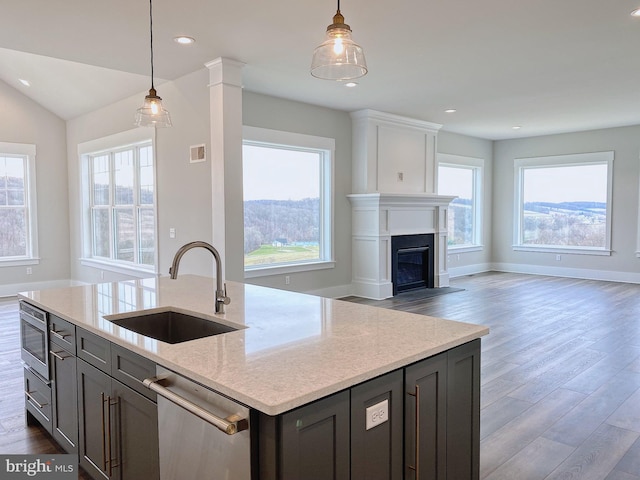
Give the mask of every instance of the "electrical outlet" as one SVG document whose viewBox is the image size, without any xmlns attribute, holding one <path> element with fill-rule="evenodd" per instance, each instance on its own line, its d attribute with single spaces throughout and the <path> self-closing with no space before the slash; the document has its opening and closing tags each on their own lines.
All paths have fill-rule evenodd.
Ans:
<svg viewBox="0 0 640 480">
<path fill-rule="evenodd" d="M 556 255 L 556 261 L 561 261 L 562 259 L 561 255 Z"/>
<path fill-rule="evenodd" d="M 172 227 L 169 230 L 169 238 L 176 238 L 176 229 Z"/>
<path fill-rule="evenodd" d="M 404 178 L 404 176 L 403 172 L 398 172 L 397 175 L 397 181 L 399 182 L 403 182 Z"/>
<path fill-rule="evenodd" d="M 26 273 L 27 275 L 31 275 L 32 273 L 32 267 L 27 267 L 26 269 Z"/>
<path fill-rule="evenodd" d="M 378 403 L 367 408 L 366 409 L 366 430 L 369 430 L 375 427 L 388 421 L 389 415 L 388 399 Z"/>
<path fill-rule="evenodd" d="M 288 276 L 285 276 L 285 285 L 290 285 L 290 276 L 286 275 Z"/>
</svg>

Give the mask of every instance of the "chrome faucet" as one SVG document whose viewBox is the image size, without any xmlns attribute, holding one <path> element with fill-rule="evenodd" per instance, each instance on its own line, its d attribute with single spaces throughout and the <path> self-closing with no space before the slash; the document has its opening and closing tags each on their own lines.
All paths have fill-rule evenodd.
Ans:
<svg viewBox="0 0 640 480">
<path fill-rule="evenodd" d="M 214 258 L 216 265 L 216 280 L 215 303 L 215 313 L 224 313 L 224 305 L 228 305 L 232 300 L 226 295 L 226 283 L 223 287 L 222 278 L 222 264 L 220 256 L 217 250 L 211 244 L 201 241 L 195 241 L 183 245 L 175 254 L 169 273 L 171 279 L 176 279 L 178 274 L 179 263 L 183 255 L 191 249 L 200 247 L 210 251 Z"/>
</svg>

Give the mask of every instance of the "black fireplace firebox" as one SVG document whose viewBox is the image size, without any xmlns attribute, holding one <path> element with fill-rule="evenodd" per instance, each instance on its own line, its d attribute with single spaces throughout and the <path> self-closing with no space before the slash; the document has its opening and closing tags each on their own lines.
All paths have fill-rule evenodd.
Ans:
<svg viewBox="0 0 640 480">
<path fill-rule="evenodd" d="M 434 288 L 434 234 L 418 234 L 414 235 L 408 235 L 392 236 L 391 243 L 392 271 L 393 295 L 406 291 L 423 288 Z"/>
</svg>

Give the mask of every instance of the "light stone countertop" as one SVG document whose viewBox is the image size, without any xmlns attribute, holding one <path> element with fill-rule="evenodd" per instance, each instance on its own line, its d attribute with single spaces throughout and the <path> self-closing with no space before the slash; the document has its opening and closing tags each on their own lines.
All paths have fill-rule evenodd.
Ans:
<svg viewBox="0 0 640 480">
<path fill-rule="evenodd" d="M 19 297 L 73 323 L 266 414 L 276 415 L 488 334 L 487 327 L 280 290 L 227 281 L 228 296 L 232 299 L 224 314 L 215 315 L 213 305 L 214 280 L 207 277 L 184 275 L 175 280 L 164 277 L 24 292 Z M 240 328 L 233 332 L 176 344 L 169 344 L 134 333 L 110 322 L 104 317 L 148 309 L 165 310 L 170 308 L 177 312 L 192 313 Z"/>
</svg>

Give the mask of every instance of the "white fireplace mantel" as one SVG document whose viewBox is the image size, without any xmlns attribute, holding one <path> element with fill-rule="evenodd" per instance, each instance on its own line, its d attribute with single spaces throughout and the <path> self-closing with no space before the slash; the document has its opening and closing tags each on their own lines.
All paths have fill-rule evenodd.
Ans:
<svg viewBox="0 0 640 480">
<path fill-rule="evenodd" d="M 393 296 L 393 286 L 391 280 L 391 237 L 398 235 L 423 234 L 434 234 L 435 253 L 434 251 L 434 287 L 444 287 L 449 285 L 449 277 L 447 265 L 447 234 L 448 206 L 455 197 L 423 193 L 404 194 L 400 193 L 366 193 L 347 195 L 352 205 L 352 244 L 353 266 L 352 284 L 355 295 L 367 298 L 382 299 Z"/>
</svg>

